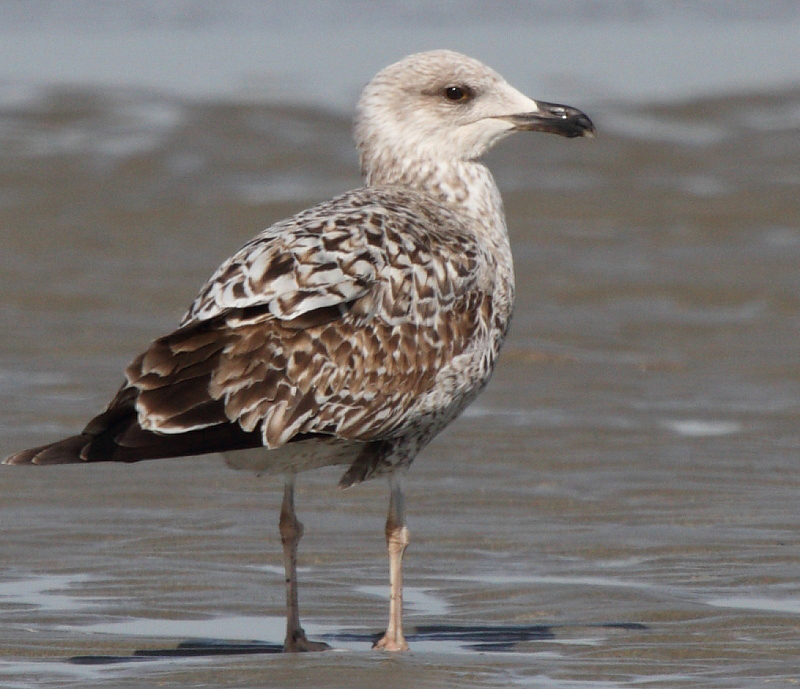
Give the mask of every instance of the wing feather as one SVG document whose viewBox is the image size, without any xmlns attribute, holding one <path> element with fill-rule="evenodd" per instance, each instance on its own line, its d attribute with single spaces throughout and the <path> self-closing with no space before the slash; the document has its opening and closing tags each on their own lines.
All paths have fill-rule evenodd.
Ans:
<svg viewBox="0 0 800 689">
<path fill-rule="evenodd" d="M 94 418 L 64 452 L 77 450 L 81 460 L 118 459 L 125 461 L 264 445 L 271 449 L 295 440 L 324 436 L 366 443 L 387 443 L 442 406 L 435 382 L 449 376 L 446 386 L 473 389 L 474 381 L 462 379 L 457 362 L 471 351 L 484 351 L 495 271 L 476 237 L 467 234 L 447 210 L 426 197 L 403 190 L 371 191 L 368 196 L 355 191 L 266 229 L 221 266 L 203 288 L 176 331 L 157 340 L 126 369 L 126 382 L 105 412 Z M 384 455 L 366 450 L 349 480 L 361 480 Z"/>
</svg>

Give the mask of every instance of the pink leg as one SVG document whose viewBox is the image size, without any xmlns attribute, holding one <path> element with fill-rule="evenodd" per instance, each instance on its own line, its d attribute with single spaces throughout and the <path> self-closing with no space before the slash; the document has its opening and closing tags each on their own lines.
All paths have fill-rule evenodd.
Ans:
<svg viewBox="0 0 800 689">
<path fill-rule="evenodd" d="M 330 648 L 326 643 L 309 641 L 300 625 L 296 569 L 297 565 L 297 551 L 299 542 L 303 534 L 303 524 L 297 519 L 294 507 L 294 474 L 287 474 L 281 511 L 279 525 L 283 549 L 285 573 L 287 616 L 287 628 L 283 652 L 320 651 Z"/>
<path fill-rule="evenodd" d="M 373 647 L 390 651 L 402 651 L 410 649 L 403 635 L 402 620 L 402 560 L 404 552 L 409 543 L 409 532 L 405 524 L 404 496 L 401 477 L 392 475 L 390 479 L 390 502 L 385 531 L 389 556 L 390 572 L 390 614 L 388 626 L 385 634 Z"/>
</svg>

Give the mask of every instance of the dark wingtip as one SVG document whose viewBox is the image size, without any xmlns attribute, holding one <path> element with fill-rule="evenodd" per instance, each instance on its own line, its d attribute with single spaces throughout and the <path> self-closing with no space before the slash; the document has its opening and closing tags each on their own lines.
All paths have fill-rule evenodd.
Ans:
<svg viewBox="0 0 800 689">
<path fill-rule="evenodd" d="M 70 437 L 54 443 L 24 450 L 11 455 L 5 458 L 2 463 L 8 465 L 45 465 L 75 463 L 80 463 L 86 461 L 81 457 L 81 452 L 89 440 L 85 435 Z"/>
<path fill-rule="evenodd" d="M 27 449 L 13 454 L 5 458 L 2 462 L 2 464 L 9 465 L 17 465 L 32 464 L 36 463 L 35 460 L 36 453 L 43 448 L 33 448 L 31 449 Z"/>
</svg>

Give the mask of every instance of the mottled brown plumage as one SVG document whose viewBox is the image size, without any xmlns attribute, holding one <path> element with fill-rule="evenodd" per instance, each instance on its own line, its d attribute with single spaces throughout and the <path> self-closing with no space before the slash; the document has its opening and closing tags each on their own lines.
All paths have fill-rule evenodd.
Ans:
<svg viewBox="0 0 800 689">
<path fill-rule="evenodd" d="M 345 486 L 388 472 L 392 485 L 387 534 L 391 556 L 392 605 L 389 627 L 379 646 L 392 650 L 405 649 L 400 614 L 400 558 L 408 541 L 399 476 L 423 446 L 475 398 L 488 381 L 510 322 L 514 293 L 513 268 L 500 195 L 488 170 L 476 159 L 496 141 L 514 131 L 538 129 L 568 136 L 591 135 L 592 123 L 578 110 L 529 100 L 479 62 L 444 50 L 409 57 L 381 71 L 362 93 L 355 133 L 366 185 L 267 228 L 220 266 L 198 295 L 177 330 L 158 339 L 128 366 L 124 383 L 105 411 L 90 421 L 80 435 L 10 456 L 5 463 L 22 464 L 142 460 L 222 451 L 233 467 L 286 473 L 287 481 L 281 523 L 287 566 L 287 651 L 314 648 L 300 630 L 294 572 L 297 542 L 303 530 L 293 512 L 294 473 L 333 463 L 348 466 L 340 482 Z"/>
<path fill-rule="evenodd" d="M 469 392 L 486 379 L 500 342 L 489 343 L 497 270 L 496 260 L 445 206 L 416 191 L 389 189 L 372 189 L 366 209 L 358 199 L 364 192 L 351 192 L 307 211 L 261 235 L 226 262 L 201 292 L 178 330 L 157 340 L 126 369 L 126 382 L 105 412 L 92 420 L 82 432 L 83 444 L 72 439 L 24 461 L 53 464 L 59 461 L 129 461 L 258 447 L 272 449 L 294 442 L 316 442 L 322 437 L 397 447 L 409 426 L 424 440 L 423 428 L 439 426 L 439 380 L 450 378 L 451 396 Z M 351 459 L 361 458 L 357 481 L 393 466 L 384 453 L 375 454 L 374 466 L 364 466 L 366 448 L 354 446 Z M 475 358 L 488 351 L 489 356 L 466 373 L 453 377 L 450 363 L 461 357 Z M 410 462 L 411 456 L 400 450 L 396 462 Z"/>
</svg>

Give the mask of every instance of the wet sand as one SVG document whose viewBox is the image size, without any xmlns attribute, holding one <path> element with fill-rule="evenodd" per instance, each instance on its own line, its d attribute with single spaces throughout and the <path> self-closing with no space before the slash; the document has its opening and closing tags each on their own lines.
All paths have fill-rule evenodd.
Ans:
<svg viewBox="0 0 800 689">
<path fill-rule="evenodd" d="M 3 469 L 0 509 L 0 683 L 15 687 L 160 686 L 406 687 L 611 686 L 708 687 L 791 686 L 800 675 L 800 510 L 798 504 L 800 357 L 799 210 L 800 92 L 779 92 L 622 111 L 608 107 L 592 113 L 601 136 L 589 143 L 531 136 L 500 147 L 489 160 L 503 191 L 517 260 L 518 302 L 512 330 L 494 380 L 476 404 L 417 459 L 408 477 L 408 506 L 412 539 L 405 572 L 412 653 L 394 657 L 371 652 L 369 639 L 386 624 L 388 584 L 382 531 L 388 494 L 382 480 L 341 492 L 335 471 L 305 474 L 298 483 L 298 510 L 307 530 L 301 546 L 301 606 L 307 631 L 343 651 L 297 657 L 260 654 L 131 660 L 132 653 L 173 649 L 190 638 L 278 643 L 282 640 L 283 586 L 278 532 L 279 481 L 230 471 L 215 457 L 114 466 Z M 149 340 L 169 330 L 215 266 L 263 226 L 359 182 L 346 118 L 316 110 L 227 103 L 195 103 L 124 93 L 62 90 L 0 112 L 0 309 L 5 325 L 0 344 L 0 454 L 74 433 L 108 401 L 126 364 Z M 84 655 L 127 660 L 94 665 L 69 662 Z"/>
</svg>

